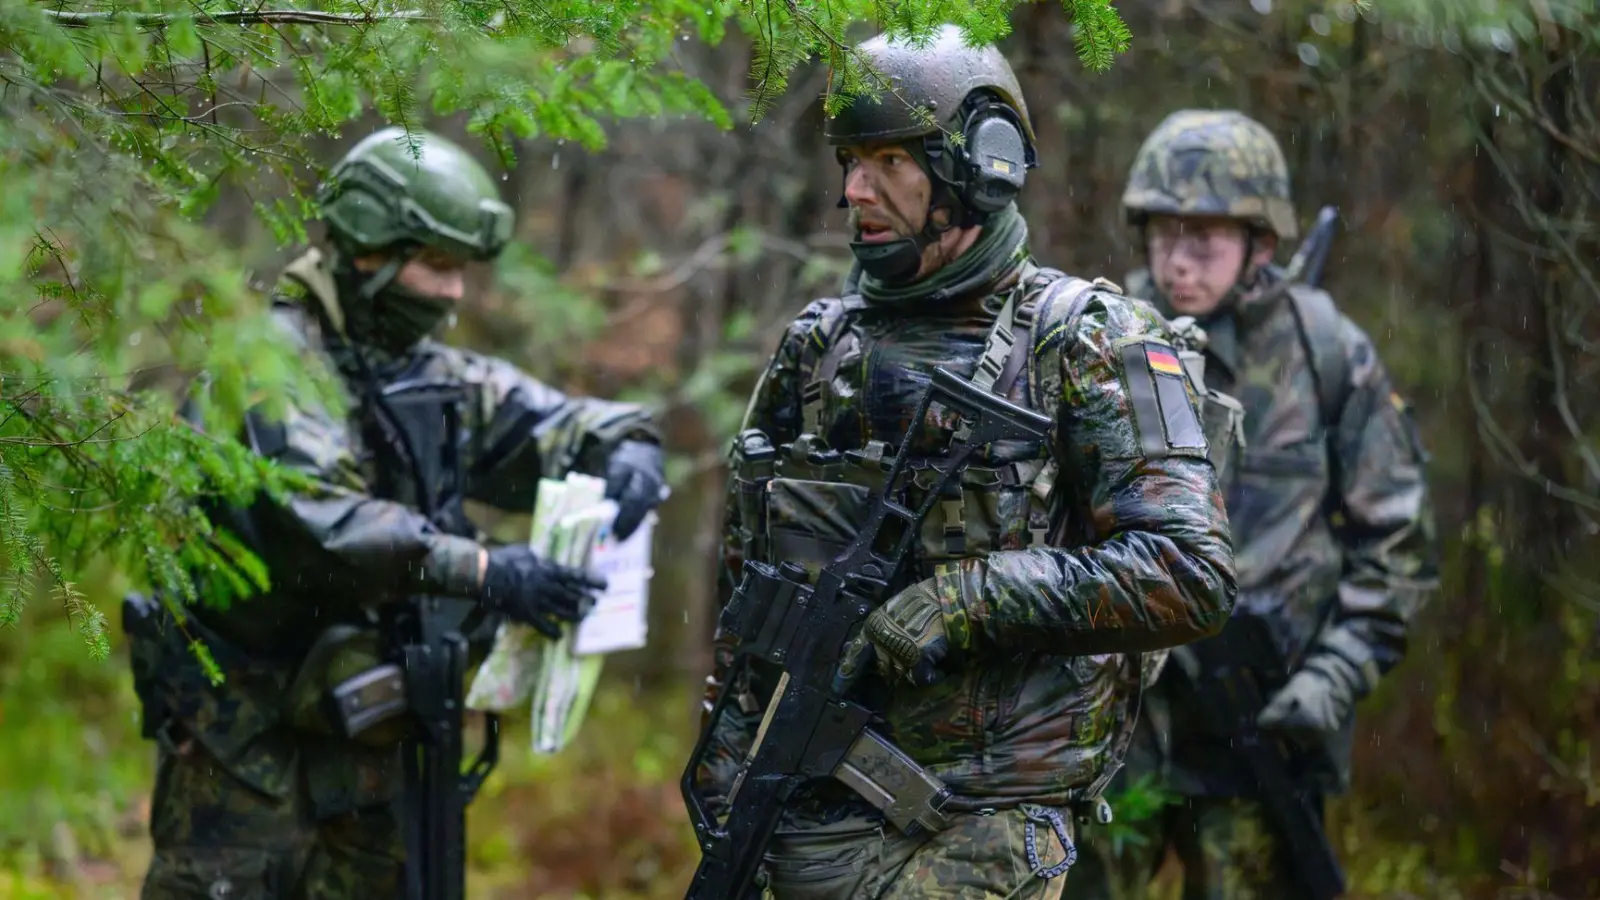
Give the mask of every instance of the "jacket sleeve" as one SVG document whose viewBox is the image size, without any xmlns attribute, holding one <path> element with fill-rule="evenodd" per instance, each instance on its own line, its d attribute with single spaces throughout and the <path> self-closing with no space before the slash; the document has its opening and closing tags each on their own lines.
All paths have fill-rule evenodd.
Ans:
<svg viewBox="0 0 1600 900">
<path fill-rule="evenodd" d="M 1152 407 L 1151 394 L 1161 397 L 1141 346 L 1172 349 L 1159 319 L 1115 295 L 1096 293 L 1069 329 L 1044 330 L 1033 349 L 1041 396 L 1055 395 L 1057 432 L 1052 446 L 1058 471 L 1052 513 L 1080 526 L 1050 547 L 998 552 L 942 569 L 936 577 L 953 645 L 1001 652 L 1020 647 L 1064 655 L 1152 651 L 1217 633 L 1231 613 L 1236 591 L 1232 546 L 1222 499 L 1202 440 L 1166 439 L 1167 432 L 1198 427 L 1198 402 L 1186 379 L 1172 379 L 1184 409 Z M 1145 380 L 1137 398 L 1132 392 L 1134 378 Z"/>
<path fill-rule="evenodd" d="M 572 470 L 603 477 L 606 458 L 625 440 L 660 443 L 660 433 L 648 412 L 640 405 L 567 395 L 501 360 L 484 356 L 461 354 L 462 378 L 479 388 L 483 427 L 477 437 L 477 451 L 467 477 L 467 496 L 501 509 L 523 513 L 532 510 L 540 477 L 562 478 Z"/>
<path fill-rule="evenodd" d="M 1338 590 L 1334 634 L 1324 636 L 1323 641 L 1369 673 L 1371 680 L 1393 668 L 1405 656 L 1410 621 L 1438 585 L 1438 545 L 1424 466 L 1424 452 L 1406 404 L 1398 395 L 1368 336 L 1346 318 L 1341 329 L 1351 380 L 1334 438 L 1334 526 L 1345 553 Z"/>
<path fill-rule="evenodd" d="M 713 671 L 707 678 L 702 703 L 702 729 L 709 723 L 709 714 L 725 690 L 739 694 L 726 708 L 695 777 L 697 784 L 718 811 L 754 738 L 771 686 L 757 683 L 761 680 L 751 672 L 729 685 L 733 655 L 732 641 L 718 629 L 713 638 Z M 817 306 L 812 306 L 790 324 L 753 391 L 740 430 L 755 428 L 763 430 L 774 445 L 795 440 L 801 429 L 802 350 L 817 319 Z M 719 579 L 718 611 L 725 605 L 739 579 L 743 563 L 743 542 L 737 497 L 730 478 L 726 497 L 722 549 L 724 578 Z"/>
</svg>

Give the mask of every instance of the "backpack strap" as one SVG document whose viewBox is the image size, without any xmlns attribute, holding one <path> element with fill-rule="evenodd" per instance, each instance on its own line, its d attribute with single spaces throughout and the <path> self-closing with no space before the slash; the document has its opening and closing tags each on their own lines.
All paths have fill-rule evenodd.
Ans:
<svg viewBox="0 0 1600 900">
<path fill-rule="evenodd" d="M 999 382 L 1009 365 L 1009 360 L 1026 341 L 1027 333 L 1023 332 L 1020 339 L 1016 329 L 1020 290 L 1010 290 L 1006 297 L 987 336 L 984 351 L 978 361 L 971 379 L 972 383 L 980 389 L 1004 395 L 1010 385 Z M 970 422 L 964 418 L 954 435 L 955 441 L 964 442 L 970 437 Z"/>
<path fill-rule="evenodd" d="M 1115 285 L 1102 277 L 1090 281 L 1053 270 L 1043 270 L 1044 274 L 1053 277 L 1038 291 L 1036 303 L 1027 304 L 1032 312 L 1031 340 L 1015 349 L 1021 358 L 1014 362 L 1015 368 L 1024 375 L 1024 403 L 1028 408 L 1052 414 L 1054 409 L 1049 398 L 1051 392 L 1047 374 L 1039 371 L 1036 362 L 1039 352 L 1047 343 L 1063 339 L 1075 325 L 1096 288 L 1115 289 Z M 1040 500 L 1049 504 L 1059 466 L 1052 455 L 1030 483 L 1030 488 Z"/>
<path fill-rule="evenodd" d="M 1311 366 L 1325 436 L 1331 441 L 1336 431 L 1349 393 L 1349 364 L 1340 339 L 1342 319 L 1330 296 L 1326 292 L 1300 285 L 1291 285 L 1288 291 L 1289 305 L 1295 317 L 1299 334 Z"/>
<path fill-rule="evenodd" d="M 1297 323 L 1299 335 L 1308 358 L 1318 399 L 1326 455 L 1330 471 L 1329 487 L 1323 500 L 1324 513 L 1331 517 L 1341 506 L 1337 486 L 1343 478 L 1340 472 L 1340 455 L 1336 441 L 1338 428 L 1350 392 L 1350 368 L 1340 337 L 1342 319 L 1330 295 L 1323 291 L 1300 284 L 1291 284 L 1288 290 L 1288 301 Z"/>
<path fill-rule="evenodd" d="M 1025 366 L 1027 371 L 1026 392 L 1029 407 L 1039 409 L 1045 397 L 1041 383 L 1044 375 L 1038 371 L 1034 361 L 1040 349 L 1050 342 L 1063 339 L 1070 331 L 1083 311 L 1094 289 L 1099 288 L 1115 290 L 1116 286 L 1102 277 L 1091 281 L 1057 272 L 1055 277 L 1040 291 L 1034 316 L 1033 338 L 1019 367 Z"/>
<path fill-rule="evenodd" d="M 865 307 L 865 301 L 858 295 L 849 295 L 839 299 L 824 301 L 818 319 L 806 336 L 801 351 L 803 433 L 820 434 L 824 386 L 834 378 L 843 356 L 836 340 L 848 318 Z"/>
</svg>

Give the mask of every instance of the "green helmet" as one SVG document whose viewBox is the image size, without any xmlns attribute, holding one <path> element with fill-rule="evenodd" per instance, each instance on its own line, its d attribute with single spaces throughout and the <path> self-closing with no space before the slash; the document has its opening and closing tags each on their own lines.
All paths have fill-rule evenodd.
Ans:
<svg viewBox="0 0 1600 900">
<path fill-rule="evenodd" d="M 391 126 L 363 139 L 334 166 L 317 197 L 334 240 L 356 255 L 378 251 L 402 242 L 440 249 L 462 258 L 488 260 L 498 255 L 512 236 L 513 212 L 502 200 L 488 172 L 462 148 L 440 136 L 426 131 L 414 132 L 420 153 L 414 158 L 403 129 Z"/>
<path fill-rule="evenodd" d="M 832 146 L 907 139 L 934 134 L 942 128 L 958 131 L 964 126 L 963 104 L 974 91 L 992 91 L 1016 113 L 1029 146 L 1036 141 L 1020 86 L 1007 60 L 995 46 L 967 47 L 957 26 L 947 24 L 941 27 L 930 44 L 922 48 L 877 37 L 860 44 L 857 49 L 891 84 L 870 86 L 879 97 L 858 96 L 825 125 L 825 137 Z M 914 106 L 930 112 L 933 122 L 928 124 L 911 113 Z"/>
<path fill-rule="evenodd" d="M 1287 163 L 1277 140 L 1262 124 L 1234 110 L 1181 110 L 1168 115 L 1147 138 L 1137 154 L 1121 204 L 1130 224 L 1141 225 L 1149 214 L 1225 216 L 1235 218 L 1274 232 L 1280 240 L 1293 240 L 1298 234 L 1295 211 L 1291 202 Z"/>
</svg>

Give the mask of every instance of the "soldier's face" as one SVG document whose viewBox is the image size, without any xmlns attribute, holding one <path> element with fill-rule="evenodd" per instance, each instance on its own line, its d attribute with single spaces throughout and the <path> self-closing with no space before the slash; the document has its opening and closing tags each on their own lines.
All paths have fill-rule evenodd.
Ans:
<svg viewBox="0 0 1600 900">
<path fill-rule="evenodd" d="M 881 242 L 916 234 L 925 225 L 932 187 L 930 179 L 903 145 L 895 142 L 841 147 L 837 156 L 845 171 L 844 196 L 850 207 L 850 221 L 862 242 Z"/>
<path fill-rule="evenodd" d="M 838 159 L 845 170 L 844 197 L 850 208 L 850 223 L 862 242 L 883 242 L 916 235 L 932 220 L 937 227 L 948 225 L 949 213 L 944 207 L 929 211 L 933 188 L 932 181 L 903 143 L 877 142 L 838 148 Z M 923 250 L 921 267 L 915 277 L 923 277 L 957 257 L 975 242 L 978 229 L 950 229 Z"/>
<path fill-rule="evenodd" d="M 439 250 L 430 248 L 416 255 L 403 266 L 395 278 L 396 284 L 416 294 L 446 302 L 454 306 L 465 296 L 465 261 Z M 377 271 L 385 263 L 385 257 L 379 254 L 356 258 L 356 268 L 368 272 Z"/>
<path fill-rule="evenodd" d="M 1199 316 L 1212 313 L 1235 283 L 1255 268 L 1271 261 L 1276 239 L 1266 232 L 1258 236 L 1252 249 L 1248 228 L 1238 222 L 1224 218 L 1151 216 L 1145 228 L 1148 257 L 1153 278 L 1177 314 Z"/>
</svg>

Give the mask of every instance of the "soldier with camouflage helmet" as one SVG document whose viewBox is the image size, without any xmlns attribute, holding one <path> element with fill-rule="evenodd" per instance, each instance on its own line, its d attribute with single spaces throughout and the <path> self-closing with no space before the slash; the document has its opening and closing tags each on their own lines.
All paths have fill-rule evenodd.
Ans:
<svg viewBox="0 0 1600 900">
<path fill-rule="evenodd" d="M 272 300 L 275 319 L 309 364 L 325 366 L 345 395 L 349 416 L 336 416 L 307 398 L 294 398 L 282 417 L 251 412 L 242 438 L 254 452 L 309 479 L 312 488 L 283 498 L 258 497 L 248 508 L 209 507 L 206 514 L 260 556 L 270 572 L 270 590 L 219 609 L 196 604 L 179 630 L 158 603 L 131 606 L 130 631 L 135 682 L 145 709 L 145 733 L 161 747 L 150 824 L 155 849 L 141 896 L 153 900 L 241 897 L 399 897 L 405 893 L 403 826 L 392 804 L 404 783 L 398 732 L 391 728 L 344 739 L 328 718 L 328 689 L 378 664 L 377 611 L 386 604 L 425 593 L 458 612 L 480 658 L 499 620 L 523 622 L 550 636 L 580 617 L 604 582 L 540 558 L 525 544 L 492 547 L 463 511 L 467 498 L 513 512 L 531 511 L 539 478 L 581 470 L 607 479 L 607 495 L 620 505 L 616 531 L 625 535 L 661 500 L 664 484 L 658 430 L 638 406 L 567 396 L 501 360 L 448 346 L 427 336 L 463 297 L 465 264 L 495 259 L 512 237 L 512 216 L 486 170 L 462 148 L 433 133 L 388 128 L 360 140 L 331 171 L 319 198 L 329 241 L 290 263 Z M 212 686 L 184 647 L 184 634 L 204 640 L 227 678 Z M 190 573 L 200 595 L 224 592 L 230 580 L 214 570 Z"/>
<path fill-rule="evenodd" d="M 1354 709 L 1406 653 L 1411 620 L 1437 584 L 1437 545 L 1420 444 L 1408 412 L 1366 333 L 1336 309 L 1330 297 L 1272 262 L 1279 243 L 1299 235 L 1286 164 L 1278 142 L 1264 126 L 1235 110 L 1183 110 L 1169 115 L 1145 140 L 1133 164 L 1123 199 L 1124 212 L 1141 237 L 1148 265 L 1130 276 L 1130 292 L 1149 299 L 1166 314 L 1194 316 L 1206 329 L 1205 376 L 1208 385 L 1236 396 L 1244 408 L 1244 429 L 1223 485 L 1238 559 L 1239 603 L 1233 615 L 1264 618 L 1293 674 L 1257 714 L 1258 727 L 1283 737 L 1309 764 L 1298 773 L 1320 816 L 1321 798 L 1347 787 Z M 1264 813 L 1251 771 L 1227 740 L 1198 718 L 1192 659 L 1178 647 L 1148 697 L 1123 778 L 1154 776 L 1179 800 L 1143 825 L 1148 842 L 1128 843 L 1104 871 L 1097 853 L 1067 894 L 1078 897 L 1139 896 L 1170 845 L 1184 863 L 1185 899 L 1302 896 L 1280 835 Z M 1112 889 L 1112 872 L 1127 890 Z"/>
<path fill-rule="evenodd" d="M 1074 858 L 1078 813 L 1093 809 L 1129 738 L 1145 653 L 1213 634 L 1228 617 L 1235 589 L 1227 525 L 1190 383 L 1181 376 L 1167 324 L 1102 281 L 1091 283 L 1036 264 L 1015 199 L 1035 158 L 1033 126 L 1011 68 L 995 47 L 967 47 L 958 29 L 946 25 L 924 49 L 879 37 L 857 48 L 885 82 L 875 98 L 857 98 L 825 128 L 843 171 L 842 207 L 849 207 L 859 276 L 845 297 L 815 300 L 788 325 L 752 396 L 733 463 L 743 473 L 747 449 L 764 440 L 777 451 L 773 478 L 758 491 L 730 492 L 725 548 L 735 584 L 744 558 L 792 562 L 815 574 L 858 532 L 883 460 L 897 450 L 935 365 L 1051 418 L 1049 440 L 991 446 L 933 508 L 905 580 L 848 643 L 840 675 L 880 701 L 880 732 L 949 787 L 944 828 L 912 838 L 893 827 L 872 799 L 826 776 L 807 783 L 787 807 L 764 860 L 765 887 L 777 899 L 936 896 L 1058 897 Z M 733 692 L 694 780 L 714 806 L 725 803 L 779 676 L 760 662 L 730 682 L 731 636 L 719 633 L 705 709 Z M 909 451 L 924 473 L 947 451 L 959 424 L 935 409 Z M 926 479 L 905 486 L 903 501 L 915 507 L 926 493 Z"/>
</svg>

